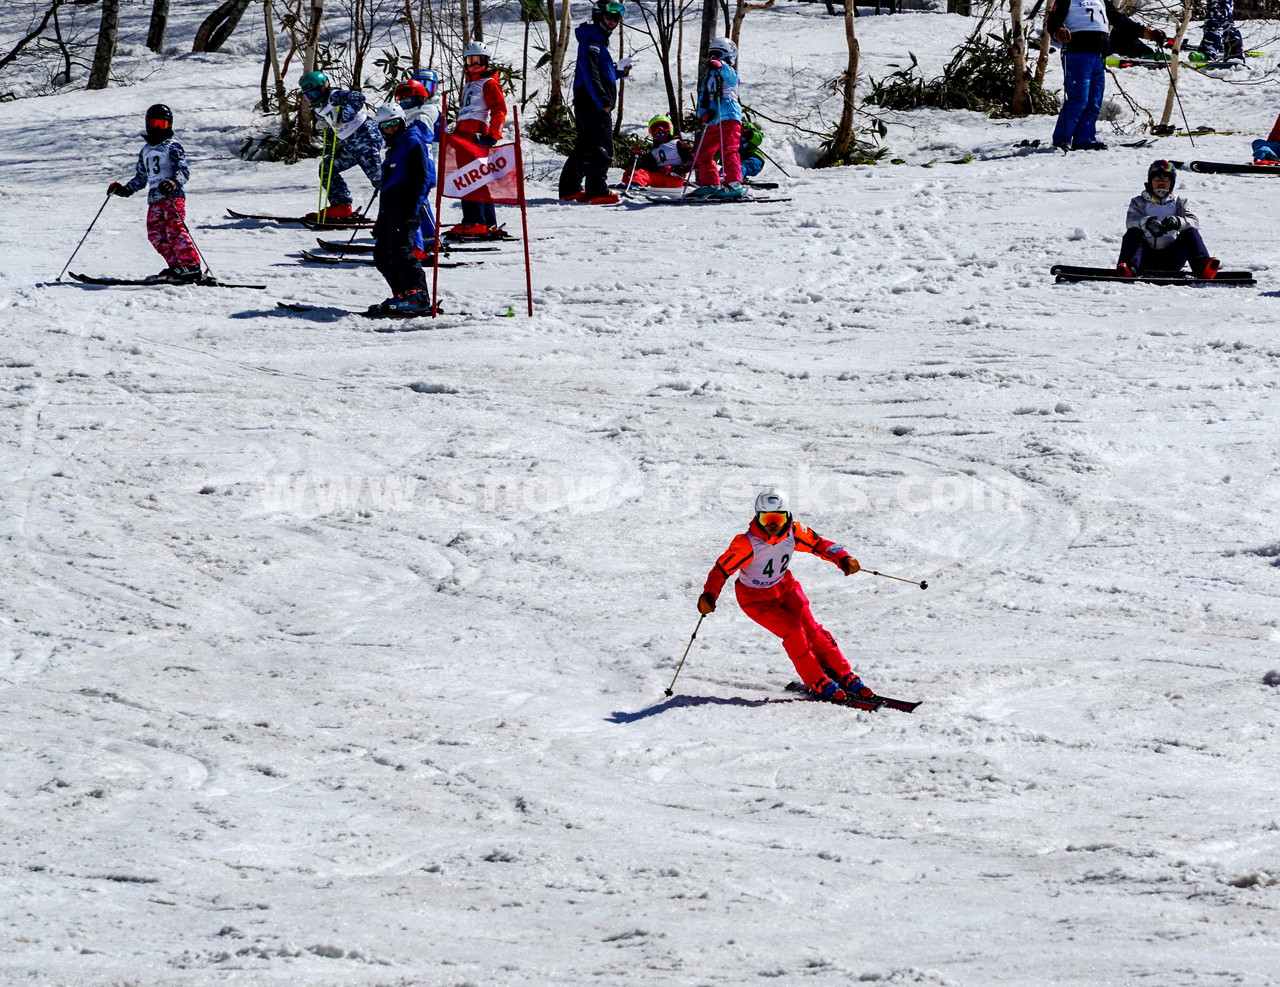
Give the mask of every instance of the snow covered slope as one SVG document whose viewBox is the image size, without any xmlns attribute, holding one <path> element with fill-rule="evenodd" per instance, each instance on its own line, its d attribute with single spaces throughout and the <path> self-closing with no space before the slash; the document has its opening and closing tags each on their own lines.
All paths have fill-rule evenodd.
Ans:
<svg viewBox="0 0 1280 987">
<path fill-rule="evenodd" d="M 455 315 L 387 327 L 345 313 L 385 294 L 374 270 L 303 266 L 313 234 L 227 219 L 225 212 L 314 209 L 314 167 L 242 162 L 233 153 L 253 119 L 259 56 L 248 40 L 224 55 L 165 58 L 134 85 L 0 104 L 0 377 L 5 485 L 0 563 L 1 981 L 17 985 L 517 985 L 590 984 L 1277 985 L 1280 694 L 1262 679 L 1280 666 L 1280 342 L 1275 180 L 1183 174 L 1181 181 L 1223 266 L 1256 270 L 1258 289 L 1053 286 L 1050 263 L 1113 264 L 1125 209 L 1153 156 L 1241 161 L 1275 116 L 1274 85 L 1236 87 L 1188 72 L 1182 92 L 1192 122 L 1250 129 L 1245 136 L 1163 140 L 1156 148 L 917 166 L 1047 136 L 1052 123 L 929 111 L 896 116 L 889 143 L 909 164 L 812 172 L 792 166 L 813 141 L 772 126 L 766 148 L 788 168 L 790 203 L 698 208 L 560 206 L 549 152 L 535 152 L 534 319 Z M 925 702 L 915 714 L 868 714 L 794 699 L 782 647 L 723 596 L 666 700 L 706 571 L 771 482 L 788 488 L 799 516 L 877 570 L 930 581 L 928 591 L 803 559 L 796 570 L 820 617 L 873 688 Z M 268 284 L 264 292 L 192 288 L 97 289 L 52 283 L 113 181 L 131 174 L 143 108 L 169 101 L 192 160 L 190 225 L 216 274 Z M 781 120 L 839 70 L 842 33 L 819 4 L 747 16 L 743 94 Z M 912 49 L 935 68 L 970 25 L 960 17 L 914 14 L 858 21 L 867 71 L 880 75 Z M 72 270 L 131 275 L 157 270 L 138 199 L 110 201 Z M 522 312 L 523 267 L 513 248 L 440 275 L 448 311 Z M 651 56 L 628 93 L 629 120 L 662 110 Z M 1120 76 L 1158 110 L 1160 76 Z M 278 309 L 280 299 L 318 302 L 310 314 Z"/>
</svg>

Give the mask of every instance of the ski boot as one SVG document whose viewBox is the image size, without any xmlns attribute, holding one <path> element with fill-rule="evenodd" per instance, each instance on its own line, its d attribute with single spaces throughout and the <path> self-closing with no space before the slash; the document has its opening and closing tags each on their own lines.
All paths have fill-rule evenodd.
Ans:
<svg viewBox="0 0 1280 987">
<path fill-rule="evenodd" d="M 1217 274 L 1220 269 L 1220 262 L 1217 258 L 1209 257 L 1198 263 L 1196 267 L 1196 276 L 1203 279 L 1210 280 L 1215 279 Z"/>
<path fill-rule="evenodd" d="M 386 311 L 389 314 L 404 316 L 425 315 L 430 315 L 432 308 L 429 293 L 421 289 L 411 289 L 402 293 L 392 300 Z"/>
<path fill-rule="evenodd" d="M 1136 274 L 1135 270 L 1128 264 L 1121 262 L 1116 265 L 1116 275 L 1123 278 L 1130 279 L 1134 278 Z"/>
<path fill-rule="evenodd" d="M 713 194 L 714 198 L 727 201 L 742 199 L 746 193 L 741 182 L 732 182 L 717 188 Z"/>
<path fill-rule="evenodd" d="M 866 686 L 857 674 L 851 671 L 837 679 L 841 689 L 849 696 L 856 699 L 871 698 L 874 694 L 873 690 Z"/>
<path fill-rule="evenodd" d="M 710 198 L 717 193 L 719 187 L 711 185 L 702 185 L 687 194 L 689 198 L 700 199 Z"/>
<path fill-rule="evenodd" d="M 810 690 L 823 698 L 835 701 L 845 701 L 848 697 L 838 683 L 828 676 L 824 676 L 808 686 Z"/>
<path fill-rule="evenodd" d="M 307 222 L 325 223 L 347 220 L 355 218 L 353 207 L 349 204 L 331 204 L 326 208 L 318 212 L 308 213 L 303 217 Z"/>
</svg>

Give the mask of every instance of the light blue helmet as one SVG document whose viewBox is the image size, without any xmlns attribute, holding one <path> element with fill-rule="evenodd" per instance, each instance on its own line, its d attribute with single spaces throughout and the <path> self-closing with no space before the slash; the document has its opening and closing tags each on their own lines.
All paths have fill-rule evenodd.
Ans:
<svg viewBox="0 0 1280 987">
<path fill-rule="evenodd" d="M 411 78 L 422 83 L 429 99 L 434 96 L 439 86 L 441 80 L 439 75 L 436 71 L 429 69 L 419 69 L 412 73 Z"/>
</svg>

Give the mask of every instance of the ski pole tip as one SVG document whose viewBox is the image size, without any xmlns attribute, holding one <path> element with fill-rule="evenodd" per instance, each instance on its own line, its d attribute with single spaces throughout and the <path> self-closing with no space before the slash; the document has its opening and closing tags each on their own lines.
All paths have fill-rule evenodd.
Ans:
<svg viewBox="0 0 1280 987">
<path fill-rule="evenodd" d="M 670 697 L 674 694 L 673 693 L 672 689 L 669 688 L 665 690 L 664 691 L 665 696 Z"/>
<path fill-rule="evenodd" d="M 918 584 L 922 590 L 926 590 L 928 587 L 927 581 L 922 581 Z"/>
</svg>

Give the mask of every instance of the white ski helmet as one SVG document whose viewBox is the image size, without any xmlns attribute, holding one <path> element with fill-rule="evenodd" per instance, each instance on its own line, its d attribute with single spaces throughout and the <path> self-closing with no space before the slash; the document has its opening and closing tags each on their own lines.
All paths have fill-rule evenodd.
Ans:
<svg viewBox="0 0 1280 987">
<path fill-rule="evenodd" d="M 464 47 L 463 54 L 463 60 L 471 56 L 480 56 L 484 58 L 487 64 L 491 59 L 491 50 L 482 42 L 474 41 L 469 43 Z"/>
<path fill-rule="evenodd" d="M 773 489 L 760 492 L 755 499 L 755 510 L 756 514 L 771 512 L 781 512 L 790 515 L 789 502 L 786 494 Z"/>
<path fill-rule="evenodd" d="M 721 37 L 714 39 L 709 43 L 707 53 L 709 58 L 716 59 L 727 62 L 732 65 L 736 62 L 737 48 L 731 39 Z"/>
<path fill-rule="evenodd" d="M 375 122 L 379 131 L 385 133 L 386 125 L 396 121 L 403 127 L 407 127 L 407 119 L 404 109 L 396 103 L 388 103 L 381 106 L 376 115 Z"/>
</svg>

